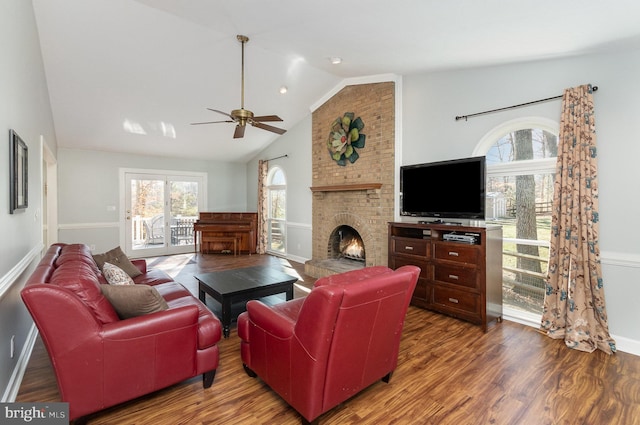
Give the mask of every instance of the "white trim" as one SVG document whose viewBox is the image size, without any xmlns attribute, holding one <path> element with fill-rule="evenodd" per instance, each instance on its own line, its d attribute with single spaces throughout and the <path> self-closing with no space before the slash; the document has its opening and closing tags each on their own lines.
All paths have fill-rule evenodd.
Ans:
<svg viewBox="0 0 640 425">
<path fill-rule="evenodd" d="M 400 210 L 400 198 L 399 194 L 400 182 L 399 170 L 402 163 L 402 147 L 403 123 L 402 119 L 403 115 L 403 111 L 402 107 L 403 103 L 403 79 L 399 75 L 395 81 L 395 130 L 394 153 L 395 157 L 394 172 L 394 221 L 401 221 Z"/>
<path fill-rule="evenodd" d="M 207 179 L 207 173 L 205 172 L 188 171 L 180 170 L 168 170 L 152 169 L 130 168 L 119 168 L 119 173 L 124 177 L 124 173 L 141 174 L 155 174 L 175 176 L 198 176 Z"/>
<path fill-rule="evenodd" d="M 624 267 L 640 268 L 640 255 L 636 254 L 630 254 L 618 252 L 601 251 L 600 255 L 602 264 Z"/>
<path fill-rule="evenodd" d="M 556 170 L 557 158 L 550 158 L 527 160 L 522 160 L 496 164 L 487 164 L 487 175 L 492 177 L 505 176 L 512 176 L 516 174 L 520 175 L 550 173 L 554 174 Z"/>
<path fill-rule="evenodd" d="M 536 328 L 540 328 L 542 314 L 538 314 L 515 309 L 511 307 L 507 306 L 503 306 L 503 319 L 522 324 L 528 326 Z"/>
<path fill-rule="evenodd" d="M 119 228 L 121 223 L 115 222 L 97 222 L 95 223 L 81 223 L 61 224 L 57 225 L 59 230 L 77 230 L 87 229 L 110 228 Z"/>
<path fill-rule="evenodd" d="M 303 229 L 312 230 L 312 226 L 311 224 L 303 223 L 289 222 L 284 223 L 286 224 L 287 228 L 298 228 Z"/>
<path fill-rule="evenodd" d="M 34 323 L 31 328 L 28 334 L 24 345 L 4 393 L 0 402 L 6 403 L 7 402 L 15 402 L 18 392 L 26 371 L 30 357 L 38 335 L 38 331 Z"/>
<path fill-rule="evenodd" d="M 310 112 L 313 112 L 338 93 L 339 91 L 348 86 L 386 82 L 394 82 L 398 83 L 398 80 L 402 78 L 395 74 L 377 74 L 379 75 L 363 76 L 365 77 L 348 78 L 341 81 L 318 100 L 310 106 Z"/>
<path fill-rule="evenodd" d="M 503 309 L 503 319 L 507 320 L 538 329 L 540 329 L 542 315 L 528 312 L 525 312 L 505 306 Z M 617 351 L 623 352 L 635 355 L 640 357 L 640 341 L 635 340 L 611 334 L 611 336 L 615 341 Z"/>
<path fill-rule="evenodd" d="M 549 241 L 539 240 L 523 239 L 515 238 L 503 238 L 503 242 L 520 244 L 532 246 L 545 247 L 550 247 L 550 243 Z"/>
<path fill-rule="evenodd" d="M 617 351 L 619 351 L 635 355 L 640 357 L 640 341 L 634 340 L 627 338 L 611 334 L 611 336 L 615 341 Z"/>
<path fill-rule="evenodd" d="M 301 257 L 289 254 L 288 254 L 284 257 L 288 260 L 304 264 L 310 259 L 302 257 Z"/>
<path fill-rule="evenodd" d="M 34 260 L 39 260 L 44 246 L 41 241 L 35 246 L 7 273 L 4 276 L 0 277 L 0 300 L 4 296 L 5 292 L 14 284 Z"/>
</svg>

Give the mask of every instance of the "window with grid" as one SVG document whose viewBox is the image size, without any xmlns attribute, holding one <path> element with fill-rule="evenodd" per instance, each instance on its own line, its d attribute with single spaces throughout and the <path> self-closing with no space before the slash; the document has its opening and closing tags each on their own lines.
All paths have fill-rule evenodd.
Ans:
<svg viewBox="0 0 640 425">
<path fill-rule="evenodd" d="M 544 300 L 544 284 L 548 265 L 552 199 L 557 151 L 557 133 L 545 128 L 540 128 L 533 125 L 508 130 L 501 134 L 486 153 L 487 169 L 487 220 L 503 226 L 503 304 L 514 314 L 541 314 Z"/>
</svg>

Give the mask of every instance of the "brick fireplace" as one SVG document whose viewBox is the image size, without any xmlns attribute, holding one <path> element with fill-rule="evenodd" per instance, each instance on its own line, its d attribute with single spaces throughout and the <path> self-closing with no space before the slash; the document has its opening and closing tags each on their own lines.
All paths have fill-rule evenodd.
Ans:
<svg viewBox="0 0 640 425">
<path fill-rule="evenodd" d="M 395 82 L 390 82 L 377 83 L 347 86 L 312 113 L 312 193 L 312 259 L 305 263 L 305 273 L 315 277 L 320 277 L 352 269 L 387 264 L 387 223 L 394 218 L 395 121 Z M 331 157 L 327 149 L 327 142 L 333 121 L 351 111 L 364 122 L 362 132 L 366 137 L 365 147 L 357 149 L 359 157 L 355 162 L 341 166 Z M 353 259 L 337 254 L 335 248 L 337 233 L 344 235 L 353 230 L 363 243 L 364 259 Z"/>
</svg>

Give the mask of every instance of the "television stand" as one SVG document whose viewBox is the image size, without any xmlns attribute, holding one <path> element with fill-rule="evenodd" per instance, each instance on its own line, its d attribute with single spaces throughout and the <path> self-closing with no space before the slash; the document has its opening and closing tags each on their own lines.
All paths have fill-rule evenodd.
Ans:
<svg viewBox="0 0 640 425">
<path fill-rule="evenodd" d="M 443 223 L 392 223 L 388 226 L 388 266 L 393 269 L 406 265 L 415 265 L 421 268 L 421 272 L 411 301 L 412 305 L 450 315 L 480 325 L 485 332 L 490 322 L 502 320 L 502 228 L 496 225 L 474 226 L 449 226 Z"/>
</svg>

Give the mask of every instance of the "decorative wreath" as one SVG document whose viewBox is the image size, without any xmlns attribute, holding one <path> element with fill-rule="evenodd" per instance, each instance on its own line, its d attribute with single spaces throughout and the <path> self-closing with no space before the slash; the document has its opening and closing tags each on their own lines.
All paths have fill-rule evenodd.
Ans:
<svg viewBox="0 0 640 425">
<path fill-rule="evenodd" d="M 355 115 L 353 112 L 346 112 L 342 118 L 338 117 L 333 123 L 327 142 L 327 146 L 332 159 L 336 161 L 338 165 L 345 166 L 348 159 L 352 164 L 360 157 L 355 148 L 364 148 L 365 144 L 365 135 L 360 132 L 364 127 L 364 123 L 360 117 L 354 119 Z"/>
</svg>

